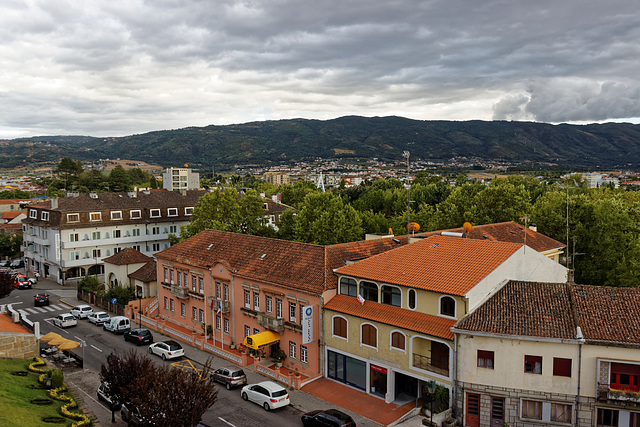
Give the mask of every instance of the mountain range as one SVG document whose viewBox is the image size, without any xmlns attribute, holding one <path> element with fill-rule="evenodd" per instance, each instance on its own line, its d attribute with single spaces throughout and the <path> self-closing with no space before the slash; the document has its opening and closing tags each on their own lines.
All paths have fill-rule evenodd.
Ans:
<svg viewBox="0 0 640 427">
<path fill-rule="evenodd" d="M 133 159 L 163 166 L 179 166 L 186 163 L 191 167 L 221 170 L 231 169 L 236 165 L 269 165 L 313 160 L 319 158 L 377 158 L 381 160 L 401 161 L 404 150 L 411 152 L 411 159 L 446 163 L 461 158 L 548 167 L 604 169 L 636 169 L 640 167 L 640 124 L 614 123 L 579 125 L 497 121 L 421 121 L 398 117 L 372 117 L 346 116 L 330 120 L 293 119 L 157 131 L 122 137 L 57 136 L 24 138 L 0 141 L 0 167 L 5 169 L 42 164 L 55 164 L 63 157 L 86 161 L 110 158 Z"/>
</svg>

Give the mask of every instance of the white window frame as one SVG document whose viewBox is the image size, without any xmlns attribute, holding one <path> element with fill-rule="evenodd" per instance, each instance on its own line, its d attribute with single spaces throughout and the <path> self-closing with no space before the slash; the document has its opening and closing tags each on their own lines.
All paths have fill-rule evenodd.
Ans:
<svg viewBox="0 0 640 427">
<path fill-rule="evenodd" d="M 202 276 L 199 276 L 198 279 L 198 290 L 200 294 L 203 294 L 204 292 L 204 281 Z"/>
<path fill-rule="evenodd" d="M 363 347 L 372 348 L 377 350 L 379 346 L 379 331 L 377 327 L 373 324 L 369 322 L 363 322 L 360 326 L 360 346 Z M 376 346 L 374 347 L 368 344 L 364 344 L 363 341 L 363 328 L 365 325 L 369 325 L 373 327 L 376 331 Z"/>
<path fill-rule="evenodd" d="M 250 336 L 251 334 L 251 330 L 250 326 L 246 325 L 244 325 L 244 337 Z"/>
<path fill-rule="evenodd" d="M 251 309 L 251 298 L 250 291 L 245 289 L 244 292 L 244 307 L 248 309 Z"/>
<path fill-rule="evenodd" d="M 175 303 L 173 298 L 171 298 L 170 301 L 170 310 L 171 312 L 175 312 Z"/>
<path fill-rule="evenodd" d="M 406 350 L 408 342 L 408 339 L 406 335 L 403 331 L 396 329 L 390 331 L 389 336 L 389 346 L 391 350 L 399 351 L 405 353 L 406 355 Z M 392 343 L 392 338 L 394 333 L 399 333 L 404 336 L 404 349 L 398 348 L 393 346 Z"/>
<path fill-rule="evenodd" d="M 332 338 L 336 338 L 344 340 L 348 342 L 349 340 L 349 321 L 346 317 L 339 315 L 333 315 L 331 319 L 331 330 Z M 346 337 L 335 335 L 334 330 L 334 318 L 340 318 L 346 321 Z"/>
<path fill-rule="evenodd" d="M 193 212 L 194 207 L 185 207 L 185 215 L 187 216 L 191 216 Z"/>
<path fill-rule="evenodd" d="M 181 317 L 185 318 L 186 316 L 186 307 L 185 303 L 181 303 Z"/>
<path fill-rule="evenodd" d="M 49 212 L 45 211 L 42 211 L 41 214 L 41 220 L 44 221 L 48 221 L 49 219 Z"/>
<path fill-rule="evenodd" d="M 396 307 L 402 308 L 403 292 L 401 288 L 397 286 L 388 284 L 385 283 L 380 286 L 379 287 L 379 302 L 382 304 L 388 305 Z M 396 306 L 392 304 L 387 304 L 383 302 L 383 291 L 384 287 L 395 288 L 400 291 L 400 296 L 399 301 L 400 305 Z"/>
<path fill-rule="evenodd" d="M 157 218 L 161 217 L 161 210 L 159 209 L 150 209 L 150 217 L 153 218 Z"/>
<path fill-rule="evenodd" d="M 112 211 L 110 212 L 111 220 L 121 220 L 123 219 L 122 212 L 123 211 Z"/>
<path fill-rule="evenodd" d="M 418 297 L 416 289 L 409 289 L 407 292 L 407 299 L 406 303 L 407 305 L 407 309 L 414 311 L 417 309 L 418 299 Z M 413 293 L 415 296 L 415 306 L 412 308 L 410 304 L 411 294 Z"/>
<path fill-rule="evenodd" d="M 80 217 L 79 213 L 68 213 L 67 216 L 67 222 L 69 223 L 73 223 L 80 222 Z"/>
<path fill-rule="evenodd" d="M 308 363 L 308 350 L 306 346 L 302 345 L 300 345 L 300 362 L 304 363 Z"/>
<path fill-rule="evenodd" d="M 293 359 L 296 359 L 297 348 L 297 344 L 293 341 L 289 341 L 289 357 Z"/>
<path fill-rule="evenodd" d="M 296 315 L 297 305 L 295 302 L 289 301 L 289 322 L 294 323 L 296 323 Z"/>
<path fill-rule="evenodd" d="M 90 222 L 97 222 L 101 221 L 101 212 L 90 212 L 89 214 L 89 218 Z"/>
<path fill-rule="evenodd" d="M 198 319 L 198 309 L 196 307 L 192 307 L 192 319 L 195 321 L 199 320 Z"/>
<path fill-rule="evenodd" d="M 265 312 L 268 313 L 272 313 L 273 307 L 272 300 L 272 296 L 270 295 L 265 295 Z"/>
<path fill-rule="evenodd" d="M 37 219 L 37 210 L 33 209 L 30 209 L 29 212 L 29 218 L 36 219 Z"/>
<path fill-rule="evenodd" d="M 167 310 L 168 310 L 168 297 L 165 296 L 164 299 L 164 309 Z"/>
<path fill-rule="evenodd" d="M 253 292 L 253 308 L 255 311 L 259 311 L 260 307 L 260 303 L 259 292 Z"/>
<path fill-rule="evenodd" d="M 168 208 L 167 212 L 167 216 L 169 217 L 173 217 L 178 216 L 178 208 Z"/>
<path fill-rule="evenodd" d="M 141 210 L 130 210 L 129 215 L 130 215 L 130 219 L 138 219 L 142 218 Z"/>
<path fill-rule="evenodd" d="M 221 330 L 221 316 L 219 315 L 215 315 L 215 329 L 217 330 Z"/>
<path fill-rule="evenodd" d="M 78 242 L 79 240 L 79 233 L 70 233 L 69 236 L 69 242 Z"/>
<path fill-rule="evenodd" d="M 140 229 L 138 228 L 133 228 L 131 233 L 133 237 L 139 237 L 140 235 Z"/>
<path fill-rule="evenodd" d="M 441 295 L 438 300 L 438 314 L 439 316 L 451 319 L 457 319 L 457 308 L 458 302 L 456 299 L 449 295 Z M 454 316 L 450 316 L 442 313 L 441 308 L 442 310 L 442 299 L 444 299 L 445 298 L 449 298 L 453 300 L 454 302 Z"/>
<path fill-rule="evenodd" d="M 202 323 L 204 323 L 204 311 L 203 309 L 199 309 L 199 321 Z"/>
<path fill-rule="evenodd" d="M 223 321 L 223 327 L 224 333 L 228 334 L 230 329 L 230 323 L 228 318 L 224 318 Z"/>
</svg>

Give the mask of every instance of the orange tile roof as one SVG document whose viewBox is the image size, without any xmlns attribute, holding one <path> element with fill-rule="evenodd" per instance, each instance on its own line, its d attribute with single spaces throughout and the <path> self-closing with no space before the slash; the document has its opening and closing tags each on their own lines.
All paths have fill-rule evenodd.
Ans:
<svg viewBox="0 0 640 427">
<path fill-rule="evenodd" d="M 324 309 L 355 316 L 361 318 L 402 328 L 445 339 L 452 340 L 453 336 L 451 329 L 457 320 L 443 318 L 429 314 L 423 313 L 389 305 L 367 301 L 363 304 L 358 303 L 355 297 L 343 295 L 337 295 L 324 305 Z"/>
<path fill-rule="evenodd" d="M 131 248 L 126 248 L 111 256 L 103 259 L 103 261 L 111 264 L 118 265 L 126 265 L 131 264 L 146 263 L 153 258 L 147 256 L 143 254 L 139 251 L 135 249 Z"/>
<path fill-rule="evenodd" d="M 428 290 L 437 292 L 463 296 L 479 282 L 515 253 L 522 245 L 509 243 L 485 241 L 438 235 L 434 235 L 417 242 L 388 251 L 338 269 L 336 273 L 375 281 Z"/>
<path fill-rule="evenodd" d="M 8 314 L 2 314 L 0 317 L 0 332 L 5 333 L 16 333 L 31 334 L 31 331 L 25 327 L 20 323 L 14 323 L 11 318 Z"/>
</svg>

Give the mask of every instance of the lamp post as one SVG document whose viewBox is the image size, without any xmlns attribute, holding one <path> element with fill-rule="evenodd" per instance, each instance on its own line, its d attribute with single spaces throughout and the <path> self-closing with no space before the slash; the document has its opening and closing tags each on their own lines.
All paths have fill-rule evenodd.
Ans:
<svg viewBox="0 0 640 427">
<path fill-rule="evenodd" d="M 430 394 L 430 426 L 434 425 L 433 424 L 432 419 L 433 421 L 433 407 L 434 393 L 437 386 L 436 382 L 432 380 L 426 384 L 426 386 Z"/>
<path fill-rule="evenodd" d="M 139 327 L 142 328 L 141 318 L 142 312 L 141 307 L 142 293 L 142 289 L 138 289 L 137 292 L 137 294 L 139 302 L 139 309 L 138 313 L 139 319 Z"/>
</svg>

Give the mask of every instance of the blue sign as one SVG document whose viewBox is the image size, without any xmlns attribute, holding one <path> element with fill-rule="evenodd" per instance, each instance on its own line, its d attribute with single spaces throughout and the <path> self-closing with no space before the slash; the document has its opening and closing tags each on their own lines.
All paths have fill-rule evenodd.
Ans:
<svg viewBox="0 0 640 427">
<path fill-rule="evenodd" d="M 113 298 L 111 302 L 114 304 L 117 303 L 117 298 Z"/>
</svg>

